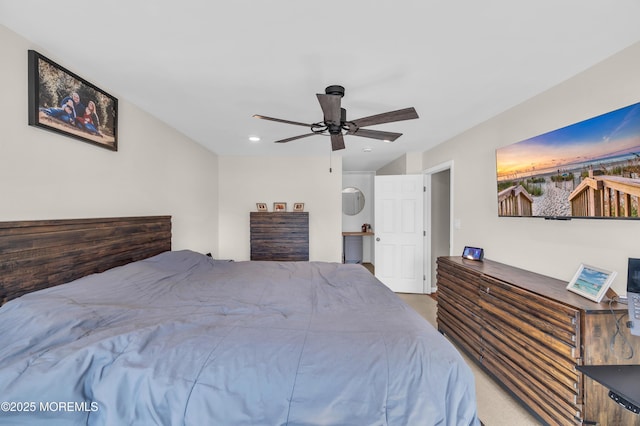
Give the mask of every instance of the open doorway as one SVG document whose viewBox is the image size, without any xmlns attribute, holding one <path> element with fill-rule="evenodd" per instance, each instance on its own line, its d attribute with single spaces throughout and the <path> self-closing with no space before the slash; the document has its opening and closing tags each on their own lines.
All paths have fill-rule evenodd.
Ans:
<svg viewBox="0 0 640 426">
<path fill-rule="evenodd" d="M 450 256 L 451 252 L 453 232 L 452 222 L 453 178 L 453 161 L 430 168 L 424 172 L 425 195 L 424 200 L 424 222 L 425 236 L 424 261 L 425 289 L 432 293 L 437 290 L 436 281 L 436 261 L 439 256 Z"/>
</svg>

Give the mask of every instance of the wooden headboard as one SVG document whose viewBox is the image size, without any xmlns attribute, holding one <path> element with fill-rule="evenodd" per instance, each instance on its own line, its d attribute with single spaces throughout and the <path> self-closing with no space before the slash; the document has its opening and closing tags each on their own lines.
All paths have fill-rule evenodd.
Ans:
<svg viewBox="0 0 640 426">
<path fill-rule="evenodd" d="M 0 222 L 0 304 L 24 294 L 64 283 L 134 261 L 141 260 L 171 249 L 171 216 L 146 216 L 136 217 L 25 221 Z"/>
</svg>

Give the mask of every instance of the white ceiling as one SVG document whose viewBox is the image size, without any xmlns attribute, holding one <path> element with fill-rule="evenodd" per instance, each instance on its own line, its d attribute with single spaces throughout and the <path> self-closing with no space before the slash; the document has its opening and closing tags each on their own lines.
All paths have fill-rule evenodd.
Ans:
<svg viewBox="0 0 640 426">
<path fill-rule="evenodd" d="M 251 118 L 256 114 L 309 123 L 323 120 L 315 93 L 323 93 L 326 86 L 338 83 L 347 89 L 342 104 L 351 119 L 414 106 L 421 118 L 371 127 L 405 134 L 392 143 L 346 135 L 346 149 L 333 154 L 342 156 L 344 171 L 374 170 L 410 151 L 422 152 L 565 80 L 640 40 L 640 0 L 544 0 L 528 1 L 500 0 L 409 0 L 405 1 L 339 0 L 310 1 L 296 0 L 247 1 L 183 0 L 128 0 L 69 2 L 46 0 L 0 0 L 0 23 L 31 41 L 39 52 L 122 100 L 126 99 L 220 155 L 330 156 L 329 137 L 314 136 L 285 144 L 276 144 L 272 141 L 309 132 L 306 128 Z M 258 144 L 248 141 L 250 134 L 262 137 Z M 119 140 L 122 145 L 136 141 Z"/>
</svg>

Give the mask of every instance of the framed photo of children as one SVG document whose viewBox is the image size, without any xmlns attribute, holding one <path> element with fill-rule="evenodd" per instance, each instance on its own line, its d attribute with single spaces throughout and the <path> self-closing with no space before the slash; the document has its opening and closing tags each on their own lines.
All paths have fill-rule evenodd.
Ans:
<svg viewBox="0 0 640 426">
<path fill-rule="evenodd" d="M 80 77 L 33 50 L 28 50 L 28 85 L 29 125 L 35 126 L 87 142 L 110 150 L 117 151 L 117 128 L 118 110 L 117 99 Z"/>
</svg>

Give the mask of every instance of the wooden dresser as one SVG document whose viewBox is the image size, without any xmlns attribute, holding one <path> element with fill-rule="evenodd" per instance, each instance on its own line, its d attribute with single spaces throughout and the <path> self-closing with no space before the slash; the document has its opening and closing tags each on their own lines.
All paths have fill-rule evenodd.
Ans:
<svg viewBox="0 0 640 426">
<path fill-rule="evenodd" d="M 613 304 L 611 310 L 608 301 L 598 304 L 566 290 L 566 282 L 489 260 L 478 262 L 455 257 L 439 257 L 437 264 L 438 329 L 458 345 L 502 385 L 543 421 L 552 425 L 589 424 L 610 425 L 640 425 L 640 417 L 620 407 L 609 398 L 607 389 L 576 370 L 575 365 L 640 364 L 640 338 L 631 336 L 624 324 L 628 317 L 621 321 L 620 335 L 616 335 L 616 317 L 622 317 L 627 309 L 626 305 Z M 623 359 L 630 353 L 629 346 L 624 346 L 624 338 L 634 349 L 634 357 Z"/>
<path fill-rule="evenodd" d="M 309 261 L 309 216 L 308 212 L 250 212 L 250 260 L 289 261 Z"/>
</svg>

